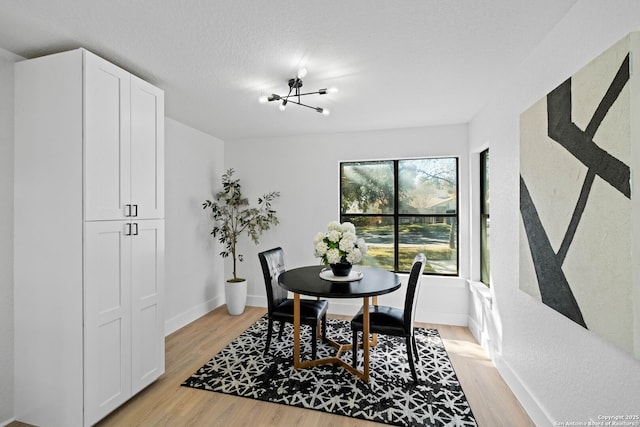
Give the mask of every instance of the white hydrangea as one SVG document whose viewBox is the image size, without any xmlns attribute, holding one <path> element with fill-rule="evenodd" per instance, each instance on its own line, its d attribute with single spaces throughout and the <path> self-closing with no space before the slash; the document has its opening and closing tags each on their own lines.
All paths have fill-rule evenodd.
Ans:
<svg viewBox="0 0 640 427">
<path fill-rule="evenodd" d="M 343 235 L 339 242 L 339 249 L 343 251 L 344 252 L 350 252 L 354 247 L 356 243 L 356 236 L 355 234 L 347 233 L 348 234 L 343 234 Z"/>
<path fill-rule="evenodd" d="M 358 238 L 356 244 L 356 245 L 361 252 L 363 256 L 367 254 L 368 249 L 367 245 L 364 239 L 362 238 Z"/>
<path fill-rule="evenodd" d="M 349 263 L 354 264 L 360 262 L 362 258 L 362 254 L 359 248 L 354 248 L 352 251 L 347 254 L 346 259 Z"/>
<path fill-rule="evenodd" d="M 315 235 L 314 239 L 314 243 L 316 243 L 320 242 L 324 239 L 325 235 L 325 233 L 319 232 Z"/>
<path fill-rule="evenodd" d="M 332 242 L 339 242 L 341 235 L 340 231 L 336 230 L 329 230 L 326 235 L 327 239 Z"/>
<path fill-rule="evenodd" d="M 340 225 L 340 230 L 344 233 L 349 233 L 354 235 L 355 237 L 356 231 L 354 224 L 350 222 L 345 222 L 341 224 Z"/>
<path fill-rule="evenodd" d="M 326 254 L 327 262 L 330 264 L 335 264 L 340 262 L 341 261 L 341 257 L 338 249 L 336 248 L 332 248 L 334 249 L 329 249 Z"/>
<path fill-rule="evenodd" d="M 328 248 L 328 246 L 325 242 L 321 240 L 322 241 L 317 242 L 315 246 L 315 257 L 320 257 L 324 256 L 327 252 Z"/>
<path fill-rule="evenodd" d="M 341 224 L 337 221 L 332 221 L 328 224 L 327 229 L 329 231 L 341 231 Z"/>
</svg>

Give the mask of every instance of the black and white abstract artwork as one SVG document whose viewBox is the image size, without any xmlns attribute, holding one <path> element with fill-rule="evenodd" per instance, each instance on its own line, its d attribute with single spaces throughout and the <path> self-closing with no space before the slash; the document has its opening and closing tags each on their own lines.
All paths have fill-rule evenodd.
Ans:
<svg viewBox="0 0 640 427">
<path fill-rule="evenodd" d="M 634 312 L 634 294 L 634 283 L 632 179 L 632 108 L 634 100 L 630 61 L 637 37 L 630 34 L 562 83 L 523 113 L 520 118 L 520 234 L 519 285 L 521 289 L 576 323 L 638 357 L 638 314 Z"/>
</svg>

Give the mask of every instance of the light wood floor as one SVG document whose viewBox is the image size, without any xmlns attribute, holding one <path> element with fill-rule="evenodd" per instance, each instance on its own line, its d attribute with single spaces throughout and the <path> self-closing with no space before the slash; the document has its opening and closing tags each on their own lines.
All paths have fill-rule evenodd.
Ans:
<svg viewBox="0 0 640 427">
<path fill-rule="evenodd" d="M 208 426 L 289 426 L 320 427 L 372 426 L 381 424 L 316 411 L 263 402 L 251 399 L 182 387 L 181 383 L 266 312 L 264 308 L 248 307 L 242 316 L 229 316 L 226 311 L 226 306 L 222 306 L 172 334 L 166 338 L 166 372 L 154 383 L 100 422 L 97 426 Z M 421 323 L 417 326 L 438 328 L 455 370 L 478 423 L 480 427 L 517 426 L 535 426 L 502 379 L 486 354 L 477 343 L 467 328 L 462 327 Z M 14 422 L 8 426 L 17 427 L 25 425 Z"/>
</svg>

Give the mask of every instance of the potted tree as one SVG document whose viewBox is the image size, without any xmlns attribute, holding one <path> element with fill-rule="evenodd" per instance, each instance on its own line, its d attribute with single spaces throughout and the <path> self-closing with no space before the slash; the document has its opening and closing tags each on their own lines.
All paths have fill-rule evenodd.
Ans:
<svg viewBox="0 0 640 427">
<path fill-rule="evenodd" d="M 214 226 L 210 234 L 217 238 L 224 246 L 224 250 L 219 254 L 224 258 L 231 256 L 233 260 L 233 277 L 227 280 L 225 286 L 225 296 L 228 310 L 231 315 L 238 315 L 243 313 L 246 304 L 247 282 L 245 278 L 237 277 L 237 263 L 243 261 L 243 255 L 237 251 L 238 238 L 245 232 L 258 245 L 261 234 L 279 222 L 276 216 L 276 211 L 271 208 L 271 202 L 279 196 L 279 192 L 269 192 L 258 199 L 258 207 L 250 207 L 248 199 L 242 196 L 240 179 L 233 179 L 234 169 L 228 169 L 222 176 L 222 183 L 223 189 L 215 195 L 215 201 L 207 200 L 203 203 L 203 209 L 210 209 L 214 223 Z"/>
</svg>

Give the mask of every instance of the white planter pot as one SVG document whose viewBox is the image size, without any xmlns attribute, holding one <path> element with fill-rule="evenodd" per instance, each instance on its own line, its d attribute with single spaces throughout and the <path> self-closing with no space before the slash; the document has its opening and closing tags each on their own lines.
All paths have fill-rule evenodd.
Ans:
<svg viewBox="0 0 640 427">
<path fill-rule="evenodd" d="M 225 284 L 225 295 L 227 308 L 230 315 L 239 315 L 243 313 L 246 305 L 247 289 L 247 281 L 245 280 L 241 282 L 231 282 L 227 281 Z"/>
</svg>

